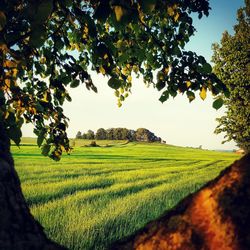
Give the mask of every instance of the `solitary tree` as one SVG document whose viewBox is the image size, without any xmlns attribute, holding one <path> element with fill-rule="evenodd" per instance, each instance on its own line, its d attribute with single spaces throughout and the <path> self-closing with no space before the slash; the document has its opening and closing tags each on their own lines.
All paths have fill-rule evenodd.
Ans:
<svg viewBox="0 0 250 250">
<path fill-rule="evenodd" d="M 41 227 L 32 217 L 23 197 L 18 179 L 10 152 L 10 138 L 19 146 L 21 135 L 21 128 L 24 123 L 34 123 L 34 131 L 37 136 L 37 143 L 45 156 L 49 156 L 55 160 L 59 159 L 63 151 L 70 152 L 69 142 L 66 131 L 68 124 L 68 118 L 64 115 L 62 106 L 65 100 L 71 101 L 68 91 L 69 87 L 74 88 L 84 83 L 87 88 L 97 92 L 90 75 L 89 69 L 108 77 L 108 85 L 115 90 L 119 106 L 129 94 L 132 86 L 132 73 L 141 74 L 146 84 L 153 84 L 161 93 L 160 101 L 164 102 L 171 96 L 175 97 L 178 93 L 185 93 L 191 102 L 195 97 L 195 91 L 199 92 L 202 99 L 205 99 L 207 89 L 216 95 L 226 90 L 221 82 L 211 71 L 211 67 L 204 58 L 190 51 L 185 51 L 184 46 L 195 31 L 190 14 L 197 13 L 200 19 L 203 15 L 208 15 L 209 7 L 208 0 L 186 0 L 182 1 L 174 0 L 169 1 L 161 0 L 137 0 L 133 1 L 121 0 L 85 0 L 0 0 L 0 7 L 0 151 L 0 198 L 1 202 L 0 211 L 0 249 L 45 249 L 60 248 L 47 239 Z M 154 78 L 153 72 L 158 76 Z"/>
<path fill-rule="evenodd" d="M 226 141 L 234 140 L 239 147 L 243 148 L 246 152 L 250 152 L 250 64 L 249 60 L 250 54 L 249 50 L 250 42 L 250 0 L 245 0 L 246 6 L 238 10 L 238 14 L 237 23 L 234 27 L 235 34 L 231 35 L 227 32 L 224 32 L 221 40 L 221 44 L 214 44 L 213 47 L 214 51 L 213 60 L 215 64 L 214 71 L 217 75 L 227 86 L 230 92 L 230 97 L 225 97 L 225 101 L 227 110 L 225 115 L 217 119 L 219 123 L 216 129 L 216 133 L 225 132 Z"/>
</svg>

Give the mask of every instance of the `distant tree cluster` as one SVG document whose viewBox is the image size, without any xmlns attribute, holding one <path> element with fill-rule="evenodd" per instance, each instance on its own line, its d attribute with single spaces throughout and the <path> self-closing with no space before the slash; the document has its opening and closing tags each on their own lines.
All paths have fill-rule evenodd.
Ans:
<svg viewBox="0 0 250 250">
<path fill-rule="evenodd" d="M 76 139 L 85 139 L 94 140 L 92 139 L 101 140 L 123 140 L 136 141 L 155 142 L 159 142 L 163 140 L 159 137 L 158 137 L 152 132 L 145 128 L 139 128 L 136 130 L 129 129 L 125 128 L 108 128 L 110 129 L 99 128 L 95 134 L 93 130 L 89 130 L 85 133 L 81 133 L 79 130 L 76 135 Z"/>
</svg>

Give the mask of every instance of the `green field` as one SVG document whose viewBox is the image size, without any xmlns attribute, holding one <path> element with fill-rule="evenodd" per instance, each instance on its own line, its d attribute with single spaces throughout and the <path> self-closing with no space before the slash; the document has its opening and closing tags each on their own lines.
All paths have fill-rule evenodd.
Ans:
<svg viewBox="0 0 250 250">
<path fill-rule="evenodd" d="M 183 197 L 196 190 L 207 181 L 215 177 L 223 169 L 240 156 L 231 153 L 226 153 L 171 146 L 159 144 L 127 143 L 121 141 L 117 143 L 110 141 L 96 142 L 103 146 L 94 148 L 81 146 L 81 144 L 88 144 L 89 142 L 76 141 L 74 150 L 70 156 L 65 155 L 60 162 L 55 162 L 42 156 L 37 146 L 33 145 L 34 140 L 22 140 L 23 145 L 20 149 L 12 145 L 12 150 L 24 193 L 32 212 L 45 228 L 49 237 L 71 249 L 106 249 L 110 243 L 132 233 L 149 221 L 156 218 L 166 210 L 172 207 Z"/>
</svg>

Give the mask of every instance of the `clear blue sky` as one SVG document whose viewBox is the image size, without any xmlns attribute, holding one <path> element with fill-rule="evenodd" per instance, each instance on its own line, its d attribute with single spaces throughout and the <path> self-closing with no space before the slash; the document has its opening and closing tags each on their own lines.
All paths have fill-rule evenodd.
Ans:
<svg viewBox="0 0 250 250">
<path fill-rule="evenodd" d="M 133 129 L 141 127 L 146 127 L 165 140 L 170 144 L 196 147 L 200 145 L 204 148 L 213 149 L 231 149 L 235 148 L 235 143 L 220 144 L 224 137 L 221 135 L 215 135 L 213 132 L 217 124 L 215 119 L 223 114 L 224 110 L 215 111 L 212 107 L 213 98 L 210 95 L 204 102 L 199 97 L 190 104 L 185 96 L 179 96 L 162 104 L 158 100 L 160 94 L 156 89 L 150 88 L 146 88 L 141 79 L 133 79 L 133 93 L 125 102 L 121 108 L 117 108 L 115 97 L 112 90 L 107 85 L 107 79 L 100 75 L 93 74 L 94 82 L 98 88 L 99 93 L 97 94 L 88 91 L 83 85 L 70 91 L 73 101 L 64 106 L 66 114 L 70 119 L 70 125 L 68 132 L 70 137 L 75 137 L 77 131 L 85 132 L 89 129 L 95 130 L 101 127 L 105 128 L 114 127 L 125 127 Z M 233 26 L 236 22 L 236 12 L 238 8 L 244 5 L 244 0 L 211 0 L 210 5 L 212 9 L 208 18 L 205 17 L 200 20 L 194 17 L 194 23 L 197 30 L 196 34 L 191 40 L 186 48 L 192 50 L 204 56 L 210 61 L 212 53 L 211 46 L 213 42 L 219 42 L 223 31 L 228 30 L 231 34 L 233 31 Z M 23 136 L 32 136 L 32 126 L 26 126 L 23 131 Z"/>
</svg>

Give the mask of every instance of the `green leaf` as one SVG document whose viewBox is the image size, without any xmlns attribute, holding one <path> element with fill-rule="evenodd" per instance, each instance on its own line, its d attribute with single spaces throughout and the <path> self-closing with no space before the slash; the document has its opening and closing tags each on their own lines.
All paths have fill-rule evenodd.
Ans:
<svg viewBox="0 0 250 250">
<path fill-rule="evenodd" d="M 44 112 L 44 108 L 41 104 L 40 102 L 37 102 L 35 105 L 36 110 L 39 112 Z"/>
<path fill-rule="evenodd" d="M 69 7 L 72 3 L 72 1 L 70 0 L 61 0 L 62 2 L 65 6 L 65 7 Z"/>
<path fill-rule="evenodd" d="M 230 96 L 230 92 L 228 88 L 224 89 L 224 94 L 226 98 L 229 98 Z"/>
<path fill-rule="evenodd" d="M 21 128 L 24 122 L 24 120 L 21 116 L 16 122 L 17 126 L 20 128 Z"/>
<path fill-rule="evenodd" d="M 41 130 L 37 138 L 37 143 L 39 148 L 41 146 L 45 138 L 46 129 L 45 131 L 43 128 L 42 132 Z"/>
<path fill-rule="evenodd" d="M 15 126 L 16 120 L 16 118 L 13 112 L 14 111 L 10 111 L 8 112 L 9 114 L 6 120 L 8 124 L 12 125 L 10 126 Z"/>
<path fill-rule="evenodd" d="M 159 101 L 163 102 L 162 103 L 166 101 L 169 97 L 169 93 L 166 89 L 166 91 L 164 91 L 159 99 Z"/>
<path fill-rule="evenodd" d="M 79 86 L 80 82 L 78 79 L 76 79 L 72 81 L 70 85 L 71 88 L 75 88 Z"/>
<path fill-rule="evenodd" d="M 47 37 L 47 33 L 45 28 L 38 26 L 40 27 L 36 27 L 34 30 L 33 29 L 29 40 L 29 44 L 33 47 L 37 48 L 41 47 L 44 43 Z"/>
<path fill-rule="evenodd" d="M 15 126 L 11 126 L 8 130 L 7 128 L 7 132 L 8 134 L 10 139 L 14 141 L 17 146 L 19 146 L 21 140 L 22 134 L 22 133 L 19 127 Z"/>
<path fill-rule="evenodd" d="M 51 145 L 47 144 L 43 145 L 42 149 L 42 153 L 44 156 L 48 156 L 48 155 L 50 151 Z"/>
<path fill-rule="evenodd" d="M 118 59 L 120 63 L 124 63 L 128 61 L 129 57 L 129 54 L 124 52 L 121 54 L 122 55 L 118 57 Z"/>
<path fill-rule="evenodd" d="M 181 55 L 181 51 L 179 47 L 177 45 L 175 48 L 174 46 L 173 53 L 173 54 L 178 56 L 179 58 Z"/>
<path fill-rule="evenodd" d="M 72 99 L 69 94 L 66 94 L 65 97 L 67 101 L 71 102 L 72 100 Z"/>
<path fill-rule="evenodd" d="M 57 38 L 55 42 L 55 47 L 58 49 L 56 50 L 60 50 L 63 49 L 64 45 L 64 42 L 59 38 Z"/>
<path fill-rule="evenodd" d="M 41 23 L 45 22 L 51 13 L 53 9 L 53 0 L 44 0 L 38 5 L 37 12 L 35 18 L 35 22 L 37 23 Z"/>
<path fill-rule="evenodd" d="M 176 97 L 177 93 L 177 91 L 175 89 L 171 88 L 168 89 L 170 95 L 173 97 Z"/>
<path fill-rule="evenodd" d="M 113 78 L 110 78 L 108 82 L 108 86 L 114 89 L 119 89 L 122 85 L 122 81 L 116 78 L 112 77 Z"/>
<path fill-rule="evenodd" d="M 220 98 L 216 100 L 213 102 L 213 108 L 215 108 L 217 110 L 221 108 L 224 102 L 222 98 Z"/>
<path fill-rule="evenodd" d="M 123 95 L 120 95 L 119 99 L 120 97 L 120 101 L 124 101 L 125 99 Z"/>
<path fill-rule="evenodd" d="M 0 11 L 0 31 L 5 27 L 6 23 L 6 17 L 4 13 L 5 12 Z"/>
<path fill-rule="evenodd" d="M 195 94 L 191 91 L 187 91 L 186 93 L 190 103 L 191 102 L 195 99 Z"/>
<path fill-rule="evenodd" d="M 101 22 L 105 22 L 106 20 L 109 16 L 111 12 L 111 9 L 109 4 L 105 3 L 104 4 L 101 0 L 100 3 L 98 7 L 97 7 L 93 17 L 98 20 L 103 21 Z"/>
<path fill-rule="evenodd" d="M 155 9 L 156 1 L 157 0 L 143 0 L 141 3 L 141 7 L 144 13 L 150 13 Z"/>
<path fill-rule="evenodd" d="M 203 73 L 210 74 L 212 72 L 212 68 L 210 64 L 209 63 L 205 63 L 205 65 L 204 63 L 202 69 Z"/>
<path fill-rule="evenodd" d="M 162 90 L 166 85 L 164 81 L 159 81 L 156 83 L 156 87 L 158 91 Z"/>
</svg>

